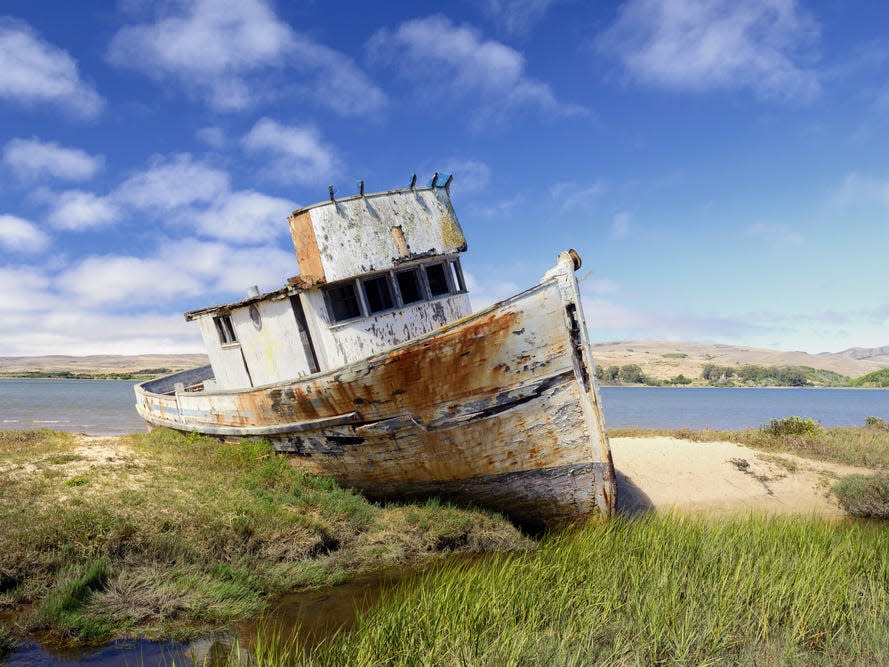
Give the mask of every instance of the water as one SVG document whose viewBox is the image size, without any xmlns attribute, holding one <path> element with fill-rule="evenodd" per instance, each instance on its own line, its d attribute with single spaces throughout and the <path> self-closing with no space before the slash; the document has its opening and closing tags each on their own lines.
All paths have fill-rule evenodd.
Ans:
<svg viewBox="0 0 889 667">
<path fill-rule="evenodd" d="M 81 432 L 98 435 L 116 435 L 145 431 L 145 424 L 135 411 L 134 381 L 128 380 L 69 380 L 47 379 L 0 379 L 0 430 L 25 430 L 45 428 L 62 431 Z"/>
<path fill-rule="evenodd" d="M 881 390 L 818 388 L 669 388 L 644 387 L 604 387 L 600 390 L 606 428 L 679 428 L 727 430 L 755 427 L 766 423 L 771 419 L 795 415 L 813 418 L 825 426 L 861 426 L 867 416 L 877 416 L 889 420 L 889 391 Z"/>
<path fill-rule="evenodd" d="M 708 428 L 722 430 L 760 426 L 773 418 L 796 415 L 814 418 L 826 426 L 862 425 L 866 417 L 872 415 L 889 420 L 889 391 L 853 389 L 768 389 L 605 387 L 600 390 L 607 428 Z M 114 435 L 145 431 L 145 425 L 134 409 L 133 381 L 95 380 L 0 379 L 0 430 L 20 430 L 42 428 L 102 435 Z"/>
</svg>

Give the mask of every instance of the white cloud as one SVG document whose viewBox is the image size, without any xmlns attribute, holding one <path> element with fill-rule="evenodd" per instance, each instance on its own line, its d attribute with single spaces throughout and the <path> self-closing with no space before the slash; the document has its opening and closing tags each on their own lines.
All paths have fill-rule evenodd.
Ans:
<svg viewBox="0 0 889 667">
<path fill-rule="evenodd" d="M 836 198 L 839 203 L 845 205 L 854 205 L 875 202 L 885 206 L 889 206 L 889 179 L 880 178 L 854 172 L 847 175 L 842 184 Z"/>
<path fill-rule="evenodd" d="M 518 293 L 521 289 L 514 281 L 488 276 L 480 281 L 473 272 L 464 270 L 464 277 L 474 312 Z"/>
<path fill-rule="evenodd" d="M 82 181 L 91 179 L 103 166 L 105 160 L 100 156 L 92 156 L 79 149 L 61 147 L 54 142 L 45 142 L 35 139 L 25 139 L 17 138 L 9 141 L 5 146 L 3 152 L 3 162 L 21 179 L 37 179 L 45 175 L 68 181 Z"/>
<path fill-rule="evenodd" d="M 316 183 L 324 181 L 333 175 L 338 164 L 331 147 L 323 143 L 317 130 L 308 126 L 293 126 L 283 125 L 269 118 L 261 118 L 241 141 L 249 152 L 271 154 L 277 158 L 267 171 L 269 176 L 283 183 Z"/>
<path fill-rule="evenodd" d="M 167 3 L 155 22 L 125 26 L 112 38 L 107 56 L 112 64 L 142 71 L 157 79 L 170 78 L 179 79 L 187 91 L 195 92 L 216 110 L 231 111 L 247 108 L 272 90 L 280 91 L 286 86 L 282 81 L 272 85 L 261 77 L 289 70 L 297 70 L 306 78 L 295 85 L 307 94 L 304 99 L 346 115 L 369 114 L 385 105 L 384 94 L 366 78 L 350 58 L 307 37 L 298 35 L 262 0 L 186 0 L 178 3 Z"/>
<path fill-rule="evenodd" d="M 196 215 L 197 229 L 205 235 L 224 240 L 248 242 L 255 244 L 264 243 L 276 238 L 288 230 L 286 219 L 290 212 L 296 208 L 295 204 L 288 200 L 270 196 L 250 190 L 231 193 L 218 199 L 207 209 Z"/>
<path fill-rule="evenodd" d="M 603 50 L 618 57 L 629 71 L 642 81 L 673 89 L 690 90 L 707 90 L 715 88 L 750 88 L 763 98 L 810 99 L 819 93 L 820 86 L 817 73 L 801 61 L 800 51 L 817 38 L 818 26 L 810 16 L 796 6 L 795 0 L 756 0 L 744 2 L 729 0 L 630 0 L 621 7 L 616 23 L 599 38 L 599 45 Z"/>
<path fill-rule="evenodd" d="M 27 25 L 21 22 L 0 18 L 0 97 L 25 106 L 43 103 L 53 104 L 75 115 L 91 119 L 101 112 L 104 101 L 94 88 L 80 78 L 77 64 L 67 52 L 43 40 Z"/>
<path fill-rule="evenodd" d="M 121 214 L 119 209 L 109 198 L 98 196 L 89 192 L 78 190 L 71 190 L 52 196 L 49 213 L 47 219 L 54 228 L 65 230 L 80 231 L 109 225 L 118 221 Z"/>
<path fill-rule="evenodd" d="M 485 40 L 477 30 L 469 26 L 456 26 L 446 17 L 438 15 L 404 22 L 394 30 L 380 29 L 369 39 L 368 50 L 373 58 L 393 64 L 415 87 L 415 92 L 438 104 L 445 102 L 471 103 L 477 107 L 478 120 L 485 120 L 517 108 L 530 107 L 554 113 L 576 113 L 580 107 L 559 103 L 546 83 L 528 76 L 525 71 L 525 60 L 521 53 L 502 43 L 492 40 Z"/>
<path fill-rule="evenodd" d="M 605 296 L 617 294 L 621 292 L 620 286 L 612 280 L 607 278 L 585 281 L 583 281 L 583 289 L 599 296 Z"/>
<path fill-rule="evenodd" d="M 617 239 L 626 239 L 632 237 L 634 230 L 632 220 L 632 216 L 627 212 L 619 212 L 614 217 L 612 221 L 611 234 L 612 238 Z"/>
<path fill-rule="evenodd" d="M 298 273 L 295 255 L 270 245 L 243 248 L 219 242 L 185 238 L 162 242 L 154 255 L 146 257 L 115 255 L 89 256 L 57 277 L 56 285 L 78 303 L 92 308 L 119 304 L 134 305 L 157 305 L 199 295 L 241 298 L 252 284 L 267 290 L 281 287 L 288 276 Z"/>
<path fill-rule="evenodd" d="M 144 258 L 128 256 L 90 256 L 73 268 L 66 271 L 60 276 L 58 283 L 61 289 L 71 294 L 81 302 L 91 306 L 124 303 L 131 305 L 142 305 L 168 302 L 174 298 L 200 293 L 202 286 L 200 282 L 179 267 L 170 265 L 159 258 Z"/>
<path fill-rule="evenodd" d="M 12 252 L 30 253 L 42 251 L 49 244 L 49 236 L 42 231 L 33 223 L 18 217 L 10 215 L 0 215 L 0 247 Z"/>
<path fill-rule="evenodd" d="M 169 211 L 198 202 L 212 202 L 229 191 L 229 175 L 224 171 L 193 160 L 190 154 L 180 154 L 170 157 L 155 157 L 148 168 L 129 177 L 116 188 L 111 196 L 115 202 L 145 210 L 160 211 Z"/>
<path fill-rule="evenodd" d="M 572 210 L 588 210 L 596 204 L 600 197 L 607 189 L 607 184 L 600 179 L 588 185 L 583 185 L 573 181 L 569 181 L 558 183 L 550 187 L 550 193 L 560 204 L 562 213 Z"/>
<path fill-rule="evenodd" d="M 483 5 L 484 11 L 508 32 L 514 34 L 525 34 L 533 24 L 537 22 L 557 0 L 486 0 Z"/>
<path fill-rule="evenodd" d="M 478 160 L 461 160 L 453 158 L 444 161 L 443 172 L 453 175 L 454 179 L 452 187 L 456 192 L 473 192 L 486 189 L 490 181 L 491 170 L 487 164 Z"/>
<path fill-rule="evenodd" d="M 760 222 L 749 226 L 745 230 L 745 235 L 749 237 L 761 239 L 771 247 L 774 251 L 779 251 L 800 246 L 804 244 L 804 238 L 802 234 L 794 230 L 783 224 L 778 224 L 764 223 Z"/>
<path fill-rule="evenodd" d="M 197 138 L 212 148 L 219 150 L 220 149 L 224 148 L 227 143 L 227 139 L 222 128 L 215 126 L 208 126 L 198 130 L 196 134 Z"/>
</svg>

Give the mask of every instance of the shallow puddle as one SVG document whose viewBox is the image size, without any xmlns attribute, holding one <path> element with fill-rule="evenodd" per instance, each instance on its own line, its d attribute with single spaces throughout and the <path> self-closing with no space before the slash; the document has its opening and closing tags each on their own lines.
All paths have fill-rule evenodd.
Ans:
<svg viewBox="0 0 889 667">
<path fill-rule="evenodd" d="M 235 626 L 233 634 L 221 635 L 184 642 L 136 640 L 121 640 L 96 648 L 73 648 L 30 641 L 0 662 L 3 667 L 35 667 L 49 665 L 104 667 L 127 665 L 138 667 L 197 665 L 204 667 L 223 667 L 228 665 L 234 643 L 248 651 L 253 647 L 259 627 L 280 628 L 282 637 L 286 638 L 295 633 L 303 647 L 309 648 L 340 630 L 349 631 L 354 625 L 360 612 L 366 610 L 376 603 L 384 591 L 393 589 L 408 577 L 420 571 L 415 567 L 390 569 L 363 576 L 337 586 L 288 594 L 279 599 L 264 619 Z"/>
</svg>

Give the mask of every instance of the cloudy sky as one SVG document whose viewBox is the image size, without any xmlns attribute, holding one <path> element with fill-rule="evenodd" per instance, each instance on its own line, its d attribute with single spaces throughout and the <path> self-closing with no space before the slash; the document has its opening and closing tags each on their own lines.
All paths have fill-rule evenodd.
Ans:
<svg viewBox="0 0 889 667">
<path fill-rule="evenodd" d="M 454 173 L 453 199 L 471 247 L 464 261 L 476 307 L 535 283 L 561 249 L 579 249 L 587 318 L 594 341 L 645 338 L 721 342 L 817 352 L 889 343 L 889 10 L 881 1 L 800 3 L 789 0 L 634 0 L 610 3 L 563 0 L 483 0 L 436 4 L 221 0 L 105 1 L 3 0 L 0 17 L 0 355 L 178 352 L 201 351 L 200 338 L 181 312 L 242 297 L 251 284 L 273 290 L 298 271 L 285 220 L 292 208 L 325 199 L 328 184 L 349 195 L 363 178 L 369 191 L 406 186 L 413 171 L 427 180 L 435 170 Z"/>
</svg>

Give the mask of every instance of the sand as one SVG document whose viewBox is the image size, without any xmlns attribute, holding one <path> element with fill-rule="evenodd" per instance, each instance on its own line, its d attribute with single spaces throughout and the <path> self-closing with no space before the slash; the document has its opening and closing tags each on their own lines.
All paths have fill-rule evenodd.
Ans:
<svg viewBox="0 0 889 667">
<path fill-rule="evenodd" d="M 715 514 L 759 511 L 771 514 L 801 514 L 840 517 L 845 515 L 829 490 L 838 477 L 854 473 L 872 473 L 869 469 L 810 460 L 788 454 L 765 453 L 729 442 L 701 443 L 667 437 L 645 438 L 611 438 L 611 447 L 618 480 L 618 507 L 621 512 L 668 511 Z"/>
</svg>

